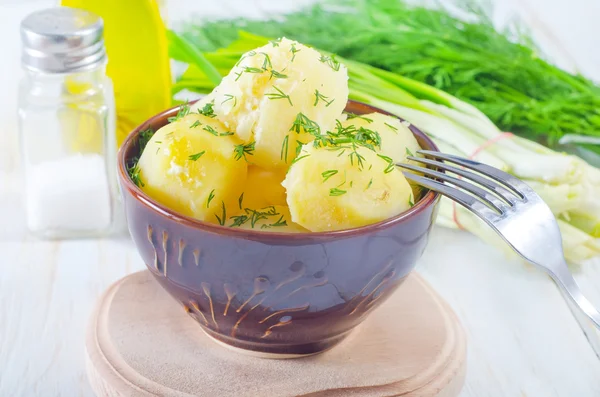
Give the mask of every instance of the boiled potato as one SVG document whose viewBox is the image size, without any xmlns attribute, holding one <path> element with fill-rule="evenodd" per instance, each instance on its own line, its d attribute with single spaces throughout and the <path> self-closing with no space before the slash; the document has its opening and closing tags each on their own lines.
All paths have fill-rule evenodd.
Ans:
<svg viewBox="0 0 600 397">
<path fill-rule="evenodd" d="M 292 222 L 290 213 L 288 207 L 284 205 L 277 205 L 258 209 L 247 208 L 230 218 L 227 225 L 233 227 L 237 227 L 248 230 L 256 230 L 270 232 L 288 232 L 293 233 L 308 232 L 306 229 Z"/>
<path fill-rule="evenodd" d="M 341 148 L 319 147 L 309 144 L 303 147 L 298 161 L 291 166 L 283 183 L 287 192 L 287 202 L 294 222 L 314 232 L 348 229 L 378 222 L 394 216 L 410 208 L 414 200 L 411 188 L 402 173 L 395 167 L 375 152 L 365 147 L 357 147 L 355 151 Z"/>
<path fill-rule="evenodd" d="M 285 189 L 281 184 L 286 174 L 271 171 L 255 166 L 249 166 L 243 193 L 243 207 L 257 208 L 261 208 L 273 205 L 286 205 L 286 196 Z"/>
<path fill-rule="evenodd" d="M 372 130 L 380 134 L 381 140 L 380 152 L 384 155 L 390 157 L 396 162 L 407 162 L 406 157 L 409 155 L 415 155 L 420 148 L 416 139 L 408 127 L 406 122 L 401 122 L 398 118 L 378 113 L 371 113 L 348 119 L 341 124 L 346 128 L 351 126 L 358 130 L 361 128 Z"/>
<path fill-rule="evenodd" d="M 248 157 L 248 161 L 266 169 L 277 169 L 285 171 L 296 155 L 296 148 L 303 143 L 311 141 L 314 137 L 309 132 L 325 131 L 332 128 L 346 105 L 348 97 L 348 78 L 347 69 L 333 58 L 322 55 L 316 51 L 297 42 L 282 38 L 245 54 L 238 63 L 214 90 L 214 109 L 217 117 L 245 143 L 255 142 L 253 155 Z"/>
<path fill-rule="evenodd" d="M 241 193 L 247 170 L 247 163 L 242 159 L 236 160 L 235 149 L 239 142 L 217 119 L 195 113 L 186 116 L 159 129 L 148 143 L 138 162 L 143 190 L 152 198 L 185 215 L 209 222 L 219 222 L 215 215 L 220 216 L 223 206 L 233 205 Z"/>
<path fill-rule="evenodd" d="M 377 131 L 381 138 L 380 152 L 384 155 L 389 157 L 398 163 L 410 163 L 421 166 L 423 164 L 409 161 L 405 158 L 410 155 L 420 156 L 417 152 L 420 148 L 419 144 L 411 131 L 408 127 L 409 123 L 401 121 L 397 118 L 379 113 L 371 113 L 348 119 L 341 124 L 346 128 L 351 127 L 357 130 L 364 128 Z M 419 197 L 423 188 L 413 183 L 409 182 L 412 188 L 415 197 Z"/>
</svg>

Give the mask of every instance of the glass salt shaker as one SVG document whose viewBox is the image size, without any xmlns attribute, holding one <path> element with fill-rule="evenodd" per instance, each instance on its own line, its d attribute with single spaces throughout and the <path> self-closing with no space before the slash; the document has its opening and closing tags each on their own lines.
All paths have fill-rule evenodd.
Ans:
<svg viewBox="0 0 600 397">
<path fill-rule="evenodd" d="M 118 187 L 116 181 L 116 163 L 115 110 L 112 83 L 105 73 L 107 59 L 103 39 L 103 23 L 101 18 L 89 12 L 69 7 L 55 7 L 30 14 L 21 22 L 22 62 L 25 74 L 20 84 L 19 101 L 20 140 L 25 177 L 26 209 L 28 230 L 41 237 L 56 238 L 72 238 L 104 235 L 113 231 L 119 215 Z"/>
</svg>

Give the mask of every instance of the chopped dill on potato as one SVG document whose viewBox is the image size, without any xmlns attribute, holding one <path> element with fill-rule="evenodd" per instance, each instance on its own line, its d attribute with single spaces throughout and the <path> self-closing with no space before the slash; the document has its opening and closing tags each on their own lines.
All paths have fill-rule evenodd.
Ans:
<svg viewBox="0 0 600 397">
<path fill-rule="evenodd" d="M 255 143 L 253 140 L 253 142 L 246 144 L 240 144 L 235 146 L 234 149 L 235 156 L 235 160 L 239 160 L 243 157 L 247 162 L 248 160 L 246 156 L 247 155 L 253 155 L 254 153 L 255 147 Z"/>
<path fill-rule="evenodd" d="M 181 105 L 176 116 L 170 117 L 167 119 L 169 123 L 177 121 L 181 119 L 190 113 L 190 107 L 188 103 L 186 102 L 185 104 Z"/>
</svg>

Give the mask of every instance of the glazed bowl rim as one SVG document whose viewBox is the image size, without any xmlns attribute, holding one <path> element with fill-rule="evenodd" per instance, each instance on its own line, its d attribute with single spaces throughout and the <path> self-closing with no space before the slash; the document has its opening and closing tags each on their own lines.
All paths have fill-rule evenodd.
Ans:
<svg viewBox="0 0 600 397">
<path fill-rule="evenodd" d="M 123 142 L 118 152 L 118 173 L 121 184 L 123 196 L 127 192 L 132 195 L 134 199 L 158 214 L 176 222 L 197 229 L 217 234 L 256 240 L 273 240 L 326 239 L 343 238 L 372 233 L 392 227 L 398 224 L 409 220 L 417 214 L 436 204 L 439 200 L 440 194 L 431 190 L 410 208 L 393 217 L 374 223 L 358 227 L 332 231 L 291 233 L 287 232 L 270 232 L 248 229 L 234 228 L 215 224 L 199 220 L 179 213 L 158 202 L 149 196 L 132 181 L 127 170 L 127 164 L 129 148 L 134 145 L 139 132 L 147 129 L 175 114 L 182 105 L 178 105 L 165 110 L 150 118 L 131 131 Z M 382 109 L 357 101 L 349 100 L 347 106 L 354 104 L 364 107 L 376 112 L 403 119 Z M 411 125 L 411 130 L 417 130 L 430 147 L 428 150 L 438 151 L 437 146 L 428 136 L 415 126 Z M 197 101 L 189 101 L 190 105 Z"/>
</svg>

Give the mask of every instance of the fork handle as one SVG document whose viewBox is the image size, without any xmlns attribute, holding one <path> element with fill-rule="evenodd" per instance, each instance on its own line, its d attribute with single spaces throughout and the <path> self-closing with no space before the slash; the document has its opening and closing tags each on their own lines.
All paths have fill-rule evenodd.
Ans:
<svg viewBox="0 0 600 397">
<path fill-rule="evenodd" d="M 600 313 L 588 299 L 583 294 L 579 286 L 573 276 L 568 269 L 566 264 L 560 267 L 556 272 L 551 272 L 550 274 L 559 287 L 560 286 L 573 303 L 575 303 L 582 313 L 586 315 L 596 327 L 599 332 L 600 330 Z"/>
</svg>

